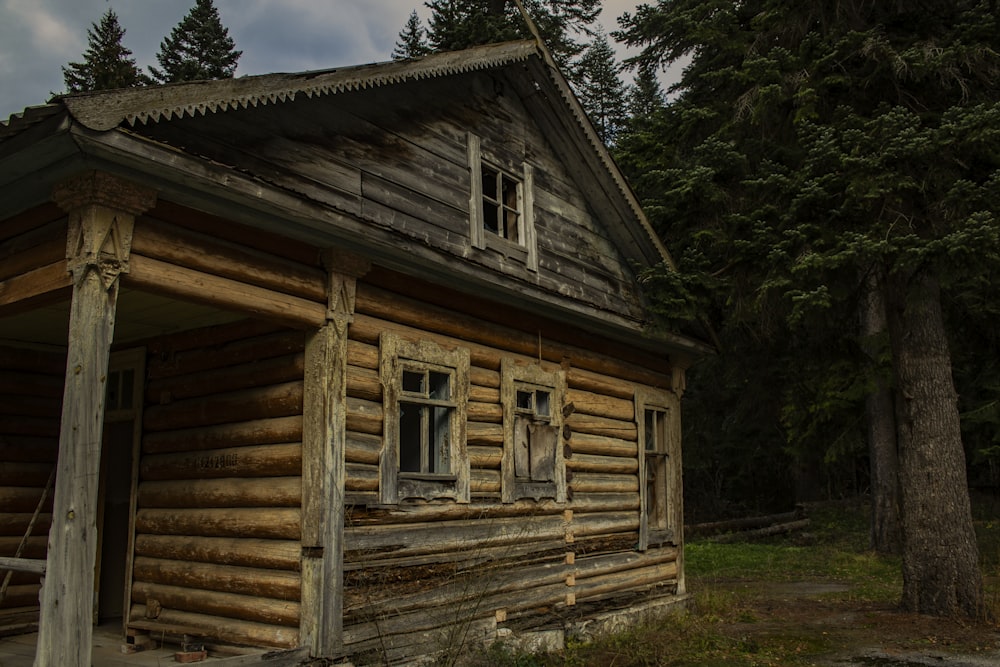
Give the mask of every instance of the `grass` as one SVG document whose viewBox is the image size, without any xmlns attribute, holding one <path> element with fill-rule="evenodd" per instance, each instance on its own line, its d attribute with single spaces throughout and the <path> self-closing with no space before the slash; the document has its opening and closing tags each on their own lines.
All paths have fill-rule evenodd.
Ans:
<svg viewBox="0 0 1000 667">
<path fill-rule="evenodd" d="M 572 644 L 559 654 L 537 656 L 515 653 L 497 645 L 474 664 L 494 667 L 630 667 L 647 666 L 742 667 L 813 665 L 815 656 L 841 649 L 847 638 L 833 628 L 824 629 L 821 618 L 812 625 L 806 616 L 819 607 L 853 615 L 859 628 L 877 636 L 886 630 L 884 614 L 901 636 L 915 635 L 913 642 L 923 641 L 910 619 L 891 616 L 901 594 L 900 559 L 879 557 L 868 550 L 868 525 L 866 513 L 860 506 L 810 510 L 810 532 L 760 543 L 719 543 L 696 541 L 686 545 L 685 560 L 688 589 L 694 596 L 688 608 L 590 643 Z M 977 514 L 976 526 L 986 584 L 987 603 L 1000 619 L 1000 521 L 992 510 L 989 519 Z M 782 586 L 805 587 L 816 585 L 806 601 L 775 601 L 774 591 Z"/>
</svg>

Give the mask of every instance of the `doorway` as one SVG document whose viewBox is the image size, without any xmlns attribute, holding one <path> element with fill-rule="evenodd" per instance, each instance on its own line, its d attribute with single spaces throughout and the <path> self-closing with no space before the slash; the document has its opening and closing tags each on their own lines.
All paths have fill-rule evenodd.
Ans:
<svg viewBox="0 0 1000 667">
<path fill-rule="evenodd" d="M 98 517 L 99 542 L 95 576 L 95 598 L 94 619 L 96 623 L 121 622 L 123 627 L 127 622 L 132 546 L 133 521 L 143 396 L 145 349 L 133 349 L 111 354 L 107 376 L 104 431 L 103 435 Z"/>
</svg>

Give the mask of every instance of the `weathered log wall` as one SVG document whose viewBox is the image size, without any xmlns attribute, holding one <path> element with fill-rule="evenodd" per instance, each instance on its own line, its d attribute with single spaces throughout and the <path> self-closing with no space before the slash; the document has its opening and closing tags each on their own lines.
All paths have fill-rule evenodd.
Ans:
<svg viewBox="0 0 1000 667">
<path fill-rule="evenodd" d="M 20 551 L 21 558 L 45 559 L 48 530 L 51 522 L 52 489 L 49 483 L 57 457 L 65 358 L 65 352 L 0 346 L 0 556 L 13 557 Z M 40 578 L 35 574 L 16 572 L 11 574 L 4 597 L 0 602 L 0 627 L 29 625 L 38 621 Z M 7 571 L 0 569 L 0 583 L 6 578 Z"/>
<path fill-rule="evenodd" d="M 261 323 L 241 322 L 152 341 L 149 345 L 137 504 L 130 626 L 150 630 L 179 631 L 195 628 L 198 635 L 251 644 L 285 647 L 297 646 L 300 596 L 299 531 L 301 496 L 301 449 L 304 333 Z"/>
<path fill-rule="evenodd" d="M 638 431 L 635 415 L 635 385 L 642 383 L 663 388 L 669 381 L 666 374 L 590 351 L 477 319 L 370 283 L 360 283 L 355 316 L 349 330 L 347 388 L 347 514 L 345 534 L 345 644 L 351 653 L 373 652 L 389 662 L 422 652 L 453 649 L 455 642 L 477 640 L 500 622 L 510 628 L 533 628 L 586 613 L 614 600 L 677 590 L 678 547 L 670 545 L 638 553 L 639 527 Z M 408 340 L 433 340 L 444 348 L 467 347 L 471 359 L 467 430 L 472 502 L 468 503 L 411 501 L 388 507 L 378 505 L 379 453 L 382 443 L 383 407 L 378 373 L 379 335 L 386 330 Z M 563 432 L 568 502 L 524 499 L 501 503 L 503 440 L 500 368 L 504 358 L 565 372 L 567 388 L 563 405 L 553 407 L 568 414 Z"/>
<path fill-rule="evenodd" d="M 65 290 L 71 284 L 66 262 L 66 243 L 67 221 L 64 213 L 52 204 L 37 208 L 0 223 L 0 313 L 9 313 L 29 308 Z"/>
</svg>

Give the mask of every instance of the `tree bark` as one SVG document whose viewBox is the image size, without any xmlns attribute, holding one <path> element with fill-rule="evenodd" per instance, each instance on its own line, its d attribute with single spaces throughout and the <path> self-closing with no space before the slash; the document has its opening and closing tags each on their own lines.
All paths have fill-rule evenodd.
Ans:
<svg viewBox="0 0 1000 667">
<path fill-rule="evenodd" d="M 884 276 L 880 267 L 872 267 L 863 279 L 861 301 L 859 309 L 862 345 L 869 360 L 870 371 L 874 381 L 873 389 L 866 398 L 865 405 L 871 484 L 871 521 L 870 538 L 871 548 L 879 553 L 898 555 L 903 550 L 899 512 L 899 470 L 895 410 L 892 392 L 888 379 L 883 375 L 879 358 L 884 350 L 882 340 L 888 331 L 884 289 Z"/>
<path fill-rule="evenodd" d="M 978 566 L 978 550 L 972 521 L 956 394 L 951 373 L 951 361 L 943 321 L 939 283 L 925 270 L 893 273 L 888 279 L 887 307 L 897 393 L 896 408 L 903 535 L 903 607 L 910 611 L 938 616 L 959 615 L 978 617 L 984 613 L 982 576 Z"/>
</svg>

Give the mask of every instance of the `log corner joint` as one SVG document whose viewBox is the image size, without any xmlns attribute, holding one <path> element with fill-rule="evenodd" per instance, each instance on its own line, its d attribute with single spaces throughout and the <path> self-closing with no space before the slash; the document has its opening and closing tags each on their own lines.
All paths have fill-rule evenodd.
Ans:
<svg viewBox="0 0 1000 667">
<path fill-rule="evenodd" d="M 157 196 L 154 190 L 140 186 L 107 173 L 98 171 L 88 171 L 76 175 L 56 185 L 52 192 L 52 200 L 68 214 L 67 249 L 67 267 L 75 283 L 79 283 L 92 270 L 96 271 L 106 289 L 110 289 L 121 273 L 128 273 L 130 252 L 135 217 L 155 206 Z"/>
</svg>

